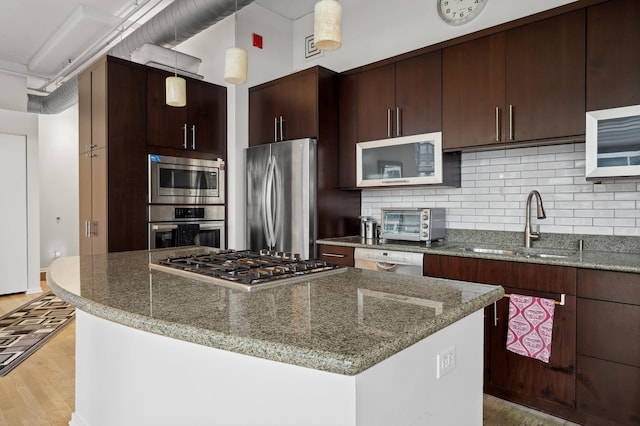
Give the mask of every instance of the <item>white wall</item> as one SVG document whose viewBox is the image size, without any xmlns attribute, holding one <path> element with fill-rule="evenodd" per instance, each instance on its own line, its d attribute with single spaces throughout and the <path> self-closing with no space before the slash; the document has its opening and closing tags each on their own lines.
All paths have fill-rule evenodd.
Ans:
<svg viewBox="0 0 640 426">
<path fill-rule="evenodd" d="M 40 268 L 47 268 L 54 257 L 55 251 L 60 256 L 78 255 L 79 251 L 78 170 L 78 104 L 56 115 L 43 115 L 39 116 L 40 152 L 39 173 L 40 189 Z"/>
<path fill-rule="evenodd" d="M 2 91 L 2 96 L 0 96 L 0 109 L 10 110 L 23 112 L 27 112 L 27 81 L 25 77 L 14 76 L 8 74 L 0 73 L 0 87 Z"/>
<path fill-rule="evenodd" d="M 0 109 L 0 132 L 9 134 L 26 135 L 27 150 L 27 229 L 28 235 L 26 235 L 28 250 L 28 257 L 27 292 L 40 292 L 39 267 L 39 209 L 38 154 L 38 115 Z M 4 245 L 12 242 L 1 240 Z M 8 208 L 3 203 L 2 208 Z M 8 222 L 5 226 L 12 226 Z"/>
</svg>

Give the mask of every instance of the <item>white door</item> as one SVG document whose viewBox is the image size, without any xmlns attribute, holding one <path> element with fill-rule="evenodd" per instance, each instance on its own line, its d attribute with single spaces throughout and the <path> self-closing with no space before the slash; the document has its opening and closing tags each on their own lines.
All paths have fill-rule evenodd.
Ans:
<svg viewBox="0 0 640 426">
<path fill-rule="evenodd" d="M 0 223 L 4 224 L 2 235 L 0 239 L 0 294 L 6 294 L 26 291 L 28 286 L 27 243 L 27 192 L 26 135 L 12 135 L 0 133 L 0 192 L 2 199 L 2 208 L 0 208 Z"/>
</svg>

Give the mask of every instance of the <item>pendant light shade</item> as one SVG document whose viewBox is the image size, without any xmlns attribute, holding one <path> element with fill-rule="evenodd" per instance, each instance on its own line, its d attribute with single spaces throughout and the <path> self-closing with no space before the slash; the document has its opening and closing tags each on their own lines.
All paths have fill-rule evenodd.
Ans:
<svg viewBox="0 0 640 426">
<path fill-rule="evenodd" d="M 314 43 L 317 48 L 321 50 L 335 50 L 341 47 L 342 42 L 341 27 L 341 16 L 342 12 L 340 3 L 335 0 L 320 0 L 315 4 L 314 11 Z"/>
<path fill-rule="evenodd" d="M 247 69 L 248 55 L 247 51 L 241 48 L 235 47 L 231 48 L 228 48 L 225 53 L 225 64 L 224 77 L 225 81 L 231 84 L 241 84 L 245 82 L 247 77 Z"/>
<path fill-rule="evenodd" d="M 225 60 L 224 79 L 227 83 L 234 84 L 241 84 L 245 82 L 247 78 L 247 72 L 248 54 L 246 50 L 238 47 L 227 48 L 225 55 Z M 238 5 L 236 0 L 235 4 L 234 25 L 234 31 L 235 41 L 237 44 L 238 36 Z"/>
<path fill-rule="evenodd" d="M 184 107 L 186 104 L 186 79 L 176 76 L 166 77 L 166 104 L 170 106 L 177 107 Z"/>
</svg>

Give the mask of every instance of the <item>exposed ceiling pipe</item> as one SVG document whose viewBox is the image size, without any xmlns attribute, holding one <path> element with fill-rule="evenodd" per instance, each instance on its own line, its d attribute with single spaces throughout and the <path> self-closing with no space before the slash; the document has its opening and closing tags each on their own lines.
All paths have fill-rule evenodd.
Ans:
<svg viewBox="0 0 640 426">
<path fill-rule="evenodd" d="M 129 60 L 131 53 L 146 43 L 164 46 L 173 46 L 182 42 L 190 38 L 237 11 L 235 0 L 176 0 L 124 39 L 108 52 L 109 55 Z M 41 114 L 55 114 L 63 111 L 76 103 L 78 98 L 77 79 L 75 75 L 46 97 L 28 94 L 28 111 Z M 238 0 L 238 10 L 252 3 L 255 0 Z M 177 37 L 175 32 L 177 26 Z"/>
</svg>

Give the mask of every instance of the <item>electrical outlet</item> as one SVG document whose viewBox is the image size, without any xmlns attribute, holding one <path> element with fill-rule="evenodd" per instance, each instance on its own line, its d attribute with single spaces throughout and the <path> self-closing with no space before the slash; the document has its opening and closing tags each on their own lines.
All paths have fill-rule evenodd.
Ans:
<svg viewBox="0 0 640 426">
<path fill-rule="evenodd" d="M 455 348 L 456 347 L 452 346 L 447 348 L 440 352 L 437 356 L 437 371 L 436 378 L 439 379 L 445 374 L 449 372 L 455 368 L 456 362 Z"/>
</svg>

